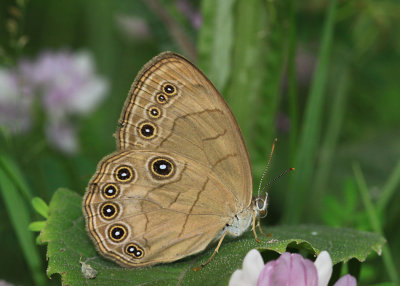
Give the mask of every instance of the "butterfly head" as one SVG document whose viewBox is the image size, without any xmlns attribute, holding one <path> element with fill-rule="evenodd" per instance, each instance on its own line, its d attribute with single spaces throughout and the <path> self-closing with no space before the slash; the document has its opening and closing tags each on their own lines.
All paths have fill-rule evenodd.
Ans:
<svg viewBox="0 0 400 286">
<path fill-rule="evenodd" d="M 266 198 L 260 197 L 258 197 L 254 198 L 253 202 L 253 206 L 257 216 L 260 216 L 260 218 L 263 218 L 267 216 L 268 197 L 268 192 L 265 197 Z"/>
</svg>

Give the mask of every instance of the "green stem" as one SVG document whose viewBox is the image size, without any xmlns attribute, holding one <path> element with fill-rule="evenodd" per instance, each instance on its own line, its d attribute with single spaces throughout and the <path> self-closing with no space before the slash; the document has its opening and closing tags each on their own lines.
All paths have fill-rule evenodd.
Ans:
<svg viewBox="0 0 400 286">
<path fill-rule="evenodd" d="M 313 197 L 315 197 L 316 204 L 314 204 L 315 208 L 319 208 L 323 207 L 322 200 L 326 188 L 326 184 L 328 179 L 337 142 L 345 111 L 346 99 L 348 92 L 348 88 L 350 80 L 350 74 L 348 69 L 344 68 L 338 81 L 337 86 L 337 92 L 334 94 L 332 106 L 324 140 L 321 147 L 318 165 L 315 176 L 315 184 L 313 190 Z M 316 213 L 320 213 L 318 209 L 315 209 Z"/>
<path fill-rule="evenodd" d="M 204 21 L 203 26 L 199 33 L 198 48 L 198 63 L 199 65 L 211 80 L 218 90 L 222 93 L 225 88 L 231 72 L 232 53 L 234 37 L 234 12 L 235 0 L 226 0 L 216 2 L 212 0 L 202 1 L 202 13 L 204 16 Z"/>
<path fill-rule="evenodd" d="M 169 12 L 163 5 L 160 1 L 156 0 L 145 0 L 145 2 L 148 6 L 154 13 L 165 25 L 171 36 L 179 47 L 188 58 L 193 61 L 197 58 L 197 52 L 195 47 L 187 36 L 185 32 L 182 28 L 175 20 Z"/>
<path fill-rule="evenodd" d="M 296 22 L 295 1 L 291 0 L 289 3 L 290 18 L 289 39 L 288 68 L 288 79 L 289 101 L 290 127 L 290 148 L 291 160 L 293 164 L 295 160 L 295 153 L 297 144 L 298 122 L 298 104 L 297 91 L 296 68 L 295 60 L 296 56 L 296 36 L 297 32 L 296 27 Z"/>
<path fill-rule="evenodd" d="M 367 211 L 368 216 L 371 224 L 372 229 L 377 233 L 383 235 L 383 230 L 376 211 L 369 193 L 367 185 L 359 164 L 357 163 L 353 163 L 353 170 L 358 187 L 364 206 Z M 389 246 L 390 245 L 385 245 L 382 250 L 382 256 L 384 263 L 386 269 L 391 279 L 395 284 L 395 285 L 399 285 L 399 277 L 395 267 L 394 263 Z"/>
<path fill-rule="evenodd" d="M 387 204 L 390 200 L 391 199 L 400 183 L 400 160 L 399 160 L 395 168 L 391 174 L 387 182 L 383 188 L 382 191 L 381 195 L 377 203 L 377 208 L 380 212 L 386 208 Z"/>
</svg>

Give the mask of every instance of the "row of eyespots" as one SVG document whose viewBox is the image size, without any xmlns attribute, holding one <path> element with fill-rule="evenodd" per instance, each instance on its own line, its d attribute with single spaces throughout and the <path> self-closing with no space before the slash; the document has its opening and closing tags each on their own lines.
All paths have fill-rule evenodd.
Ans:
<svg viewBox="0 0 400 286">
<path fill-rule="evenodd" d="M 130 167 L 125 165 L 121 165 L 115 169 L 114 174 L 116 181 L 123 183 L 129 183 L 134 179 L 135 175 L 134 170 Z M 126 238 L 128 233 L 127 229 L 124 225 L 120 224 L 115 224 L 110 227 L 108 231 L 108 237 L 113 241 L 118 243 L 122 241 Z M 119 208 L 117 204 L 111 201 L 107 201 L 100 206 L 100 213 L 103 218 L 107 220 L 110 220 L 116 217 L 119 212 Z M 136 259 L 141 259 L 144 255 L 144 250 L 138 244 L 134 243 L 130 243 L 125 246 L 124 250 L 127 255 L 131 256 Z M 111 200 L 117 197 L 121 193 L 117 185 L 112 183 L 107 183 L 103 188 L 103 196 L 107 199 Z"/>
<path fill-rule="evenodd" d="M 155 98 L 156 102 L 162 105 L 168 103 L 168 99 L 173 96 L 177 94 L 177 89 L 174 84 L 168 83 L 164 83 L 161 88 L 161 92 L 156 94 Z M 139 129 L 139 135 L 143 138 L 148 140 L 152 139 L 156 136 L 157 132 L 157 126 L 151 122 L 147 121 L 143 122 L 139 125 L 138 131 Z M 148 116 L 152 119 L 157 119 L 161 117 L 162 113 L 161 109 L 156 106 L 152 106 L 148 108 Z"/>
<path fill-rule="evenodd" d="M 121 183 L 129 183 L 134 179 L 135 175 L 134 171 L 131 167 L 124 165 L 120 165 L 122 166 L 117 167 L 114 172 L 114 176 L 117 181 Z M 101 205 L 100 209 L 100 213 L 103 218 L 109 220 L 114 218 L 118 214 L 119 210 L 118 205 L 109 201 Z M 105 198 L 111 200 L 117 197 L 120 193 L 119 189 L 117 185 L 113 183 L 109 183 L 104 186 L 102 193 Z"/>
</svg>

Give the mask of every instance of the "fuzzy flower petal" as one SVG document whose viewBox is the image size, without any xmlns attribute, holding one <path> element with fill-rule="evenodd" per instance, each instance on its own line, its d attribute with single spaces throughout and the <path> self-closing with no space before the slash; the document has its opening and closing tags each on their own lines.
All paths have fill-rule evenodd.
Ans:
<svg viewBox="0 0 400 286">
<path fill-rule="evenodd" d="M 42 103 L 42 109 L 47 122 L 45 127 L 48 140 L 55 148 L 67 153 L 75 153 L 78 148 L 78 143 L 75 129 L 72 123 L 77 118 L 87 114 L 99 105 L 106 95 L 108 88 L 108 82 L 102 77 L 96 74 L 94 60 L 89 52 L 45 52 L 35 61 L 21 60 L 16 67 L 10 69 L 0 68 L 0 123 L 0 128 L 4 128 L 13 133 L 20 133 L 28 131 L 34 122 L 33 113 L 34 106 L 38 103 Z"/>
<path fill-rule="evenodd" d="M 144 18 L 137 17 L 124 15 L 118 15 L 117 13 L 116 20 L 116 21 L 121 31 L 122 32 L 127 36 L 129 40 L 141 40 L 145 39 L 150 38 L 151 34 L 149 26 Z"/>
<path fill-rule="evenodd" d="M 78 145 L 76 131 L 74 127 L 70 123 L 66 122 L 59 122 L 55 123 L 52 123 L 46 126 L 46 135 L 49 142 L 53 147 L 58 149 L 65 153 L 70 154 L 76 153 L 78 150 Z"/>
<path fill-rule="evenodd" d="M 357 283 L 356 279 L 352 276 L 348 274 L 339 279 L 334 285 L 335 286 L 356 286 L 357 284 Z"/>
<path fill-rule="evenodd" d="M 0 93 L 0 127 L 5 128 L 12 133 L 22 133 L 27 131 L 31 125 L 31 107 L 33 100 L 31 93 L 27 92 L 28 88 L 19 78 L 14 70 L 0 68 L 0 84 L 1 88 Z"/>
<path fill-rule="evenodd" d="M 330 256 L 328 252 L 326 251 L 322 251 L 318 256 L 314 263 L 318 273 L 318 286 L 324 286 L 328 285 L 332 272 L 332 261 Z"/>
<path fill-rule="evenodd" d="M 0 280 L 0 286 L 14 286 L 14 284 L 8 283 L 8 282 L 4 280 Z"/>
<path fill-rule="evenodd" d="M 188 0 L 178 0 L 177 3 L 177 7 L 180 12 L 189 19 L 191 23 L 194 28 L 198 29 L 201 27 L 202 23 L 202 16 L 200 12 L 194 8 Z"/>
<path fill-rule="evenodd" d="M 64 117 L 70 114 L 86 114 L 95 108 L 103 99 L 106 94 L 108 87 L 108 83 L 102 77 L 98 76 L 94 73 L 94 62 L 90 54 L 86 52 L 82 52 L 74 54 L 68 53 L 51 53 L 47 52 L 41 56 L 35 65 L 36 66 L 33 81 L 37 83 L 41 88 L 43 95 L 43 103 L 46 110 L 50 116 L 60 118 Z"/>
<path fill-rule="evenodd" d="M 309 286 L 318 286 L 318 274 L 316 268 L 312 262 L 304 258 L 300 254 L 283 253 L 277 260 L 268 262 L 263 269 L 259 277 L 257 285 L 259 286 L 286 285 Z"/>
<path fill-rule="evenodd" d="M 236 270 L 231 277 L 229 282 L 229 286 L 253 286 L 257 285 L 257 280 L 263 267 L 264 267 L 264 263 L 261 254 L 257 250 L 253 249 L 247 253 L 244 259 L 242 269 Z"/>
</svg>

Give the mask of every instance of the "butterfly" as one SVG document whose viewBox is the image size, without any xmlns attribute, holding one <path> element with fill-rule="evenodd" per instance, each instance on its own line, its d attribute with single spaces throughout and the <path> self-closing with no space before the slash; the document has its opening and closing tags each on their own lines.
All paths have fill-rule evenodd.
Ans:
<svg viewBox="0 0 400 286">
<path fill-rule="evenodd" d="M 119 128 L 116 133 L 117 151 L 102 159 L 89 183 L 83 202 L 83 211 L 86 221 L 86 228 L 99 253 L 125 267 L 140 267 L 171 262 L 203 251 L 211 242 L 219 240 L 218 246 L 206 264 L 213 258 L 226 235 L 239 236 L 252 225 L 256 240 L 255 219 L 266 215 L 267 197 L 253 198 L 252 172 L 248 153 L 238 125 L 229 107 L 211 82 L 195 65 L 176 53 L 164 52 L 150 60 L 139 73 L 133 83 L 126 100 L 119 121 Z"/>
</svg>

